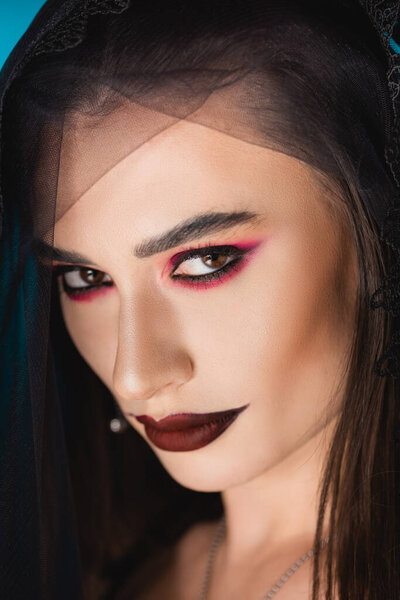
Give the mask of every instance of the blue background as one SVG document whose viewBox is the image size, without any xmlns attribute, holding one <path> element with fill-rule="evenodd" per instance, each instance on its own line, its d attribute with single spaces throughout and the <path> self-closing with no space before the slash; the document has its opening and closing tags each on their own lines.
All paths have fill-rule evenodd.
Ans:
<svg viewBox="0 0 400 600">
<path fill-rule="evenodd" d="M 25 31 L 42 5 L 45 3 L 45 0 L 0 0 L 0 69 L 3 64 L 20 37 Z"/>
</svg>

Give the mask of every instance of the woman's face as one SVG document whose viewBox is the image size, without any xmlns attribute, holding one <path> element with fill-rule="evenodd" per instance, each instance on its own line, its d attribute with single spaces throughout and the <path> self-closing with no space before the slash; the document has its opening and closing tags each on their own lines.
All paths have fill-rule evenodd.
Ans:
<svg viewBox="0 0 400 600">
<path fill-rule="evenodd" d="M 186 487 L 203 491 L 220 491 L 258 476 L 311 440 L 339 411 L 340 394 L 334 392 L 340 381 L 353 330 L 357 282 L 355 250 L 344 226 L 331 210 L 327 191 L 318 181 L 310 167 L 284 154 L 251 144 L 199 124 L 179 121 L 128 155 L 94 183 L 56 223 L 54 246 L 83 256 L 82 264 L 69 257 L 76 269 L 59 276 L 61 304 L 66 326 L 79 352 L 112 393 L 133 428 L 145 438 L 171 476 Z M 229 410 L 246 406 L 230 426 L 208 444 L 193 450 L 167 450 L 154 445 L 134 415 L 147 415 L 157 420 L 176 413 L 209 413 Z M 96 157 L 83 144 L 79 173 L 89 172 Z M 228 246 L 218 251 L 189 259 L 188 251 L 211 246 Z M 187 223 L 204 215 L 197 227 Z M 70 181 L 70 185 L 79 187 L 79 181 Z M 175 229 L 174 237 L 165 235 Z"/>
</svg>

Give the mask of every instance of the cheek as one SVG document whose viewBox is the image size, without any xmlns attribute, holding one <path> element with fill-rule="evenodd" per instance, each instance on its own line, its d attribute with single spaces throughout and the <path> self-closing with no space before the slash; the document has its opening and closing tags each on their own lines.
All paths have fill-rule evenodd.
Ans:
<svg viewBox="0 0 400 600">
<path fill-rule="evenodd" d="M 112 379 L 112 375 L 117 346 L 117 334 L 118 315 L 115 298 L 111 298 L 111 294 L 105 294 L 90 302 L 84 303 L 70 301 L 62 295 L 61 302 L 61 307 L 66 327 L 78 351 L 84 359 L 105 384 L 109 385 Z"/>
<path fill-rule="evenodd" d="M 231 405 L 239 405 L 245 401 L 261 403 L 270 418 L 273 413 L 281 419 L 289 409 L 302 420 L 309 408 L 309 419 L 314 419 L 316 412 L 323 408 L 329 400 L 329 385 L 333 386 L 348 339 L 349 331 L 343 324 L 340 307 L 342 300 L 336 290 L 339 262 L 333 249 L 323 250 L 317 244 L 311 245 L 307 238 L 297 238 L 293 234 L 288 238 L 276 236 L 259 260 L 250 265 L 239 283 L 221 287 L 208 303 L 191 297 L 191 309 L 181 310 L 183 329 L 190 331 L 191 349 L 197 358 L 202 394 Z"/>
</svg>

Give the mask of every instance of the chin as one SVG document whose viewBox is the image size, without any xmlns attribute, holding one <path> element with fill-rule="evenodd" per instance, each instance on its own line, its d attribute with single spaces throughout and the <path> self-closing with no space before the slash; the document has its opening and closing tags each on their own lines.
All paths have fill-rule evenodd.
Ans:
<svg viewBox="0 0 400 600">
<path fill-rule="evenodd" d="M 241 460 L 236 457 L 233 450 L 225 447 L 223 452 L 205 452 L 206 448 L 191 452 L 179 453 L 170 453 L 158 450 L 154 450 L 161 463 L 172 478 L 182 486 L 194 491 L 205 492 L 221 492 L 232 487 L 243 484 L 260 475 L 269 468 L 264 454 L 253 461 L 250 456 L 242 456 Z"/>
</svg>

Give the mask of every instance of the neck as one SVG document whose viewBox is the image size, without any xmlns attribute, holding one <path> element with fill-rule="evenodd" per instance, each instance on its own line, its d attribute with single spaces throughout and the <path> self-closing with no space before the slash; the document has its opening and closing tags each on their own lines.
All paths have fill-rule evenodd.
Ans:
<svg viewBox="0 0 400 600">
<path fill-rule="evenodd" d="M 281 459 L 260 475 L 241 484 L 223 491 L 222 498 L 226 520 L 226 533 L 223 545 L 224 564 L 232 568 L 255 556 L 259 558 L 267 556 L 281 548 L 303 548 L 305 552 L 312 547 L 317 520 L 319 494 L 318 490 L 328 446 L 336 421 L 335 417 L 328 425 L 300 446 L 290 455 Z M 323 537 L 327 537 L 326 527 L 323 528 Z"/>
</svg>

